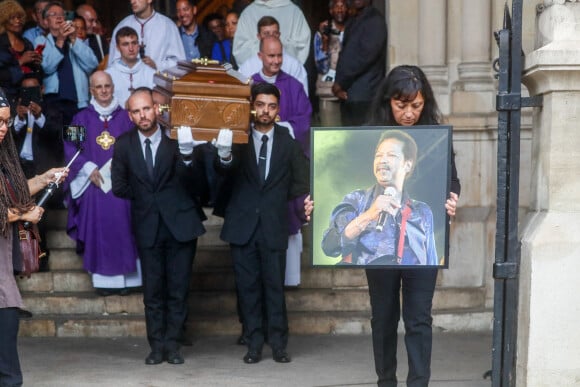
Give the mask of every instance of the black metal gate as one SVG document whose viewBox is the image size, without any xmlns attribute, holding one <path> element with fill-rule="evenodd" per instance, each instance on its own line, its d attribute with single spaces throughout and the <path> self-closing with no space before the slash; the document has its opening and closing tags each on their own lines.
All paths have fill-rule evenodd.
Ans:
<svg viewBox="0 0 580 387">
<path fill-rule="evenodd" d="M 521 83 L 523 64 L 522 41 L 522 0 L 513 0 L 511 16 L 507 1 L 504 10 L 504 28 L 494 34 L 499 47 L 499 57 L 494 63 L 494 68 L 497 72 L 498 84 L 498 91 L 496 99 L 496 108 L 498 112 L 497 211 L 495 248 L 495 262 L 493 268 L 494 284 L 494 308 L 492 366 L 491 377 L 493 387 L 512 387 L 516 385 L 515 370 L 518 306 L 518 295 L 520 248 L 518 233 L 518 213 L 521 107 L 541 106 L 542 101 L 541 97 L 521 98 Z"/>
</svg>

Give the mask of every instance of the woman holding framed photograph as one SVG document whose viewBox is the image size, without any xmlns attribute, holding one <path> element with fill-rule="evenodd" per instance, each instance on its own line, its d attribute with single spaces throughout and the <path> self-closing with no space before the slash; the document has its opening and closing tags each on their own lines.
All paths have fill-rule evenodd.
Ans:
<svg viewBox="0 0 580 387">
<path fill-rule="evenodd" d="M 407 378 L 407 386 L 429 386 L 432 340 L 432 305 L 437 276 L 437 267 L 401 268 L 394 265 L 388 268 L 366 268 L 366 274 L 368 283 L 372 315 L 371 322 L 375 367 L 378 377 L 378 387 L 396 387 L 397 349 L 397 329 L 402 309 L 405 331 L 405 342 L 408 356 L 409 372 Z M 442 119 L 431 86 L 422 70 L 416 66 L 403 65 L 393 68 L 379 87 L 370 110 L 370 125 L 406 126 L 423 125 L 439 125 Z M 344 249 L 344 245 L 355 242 L 362 237 L 377 237 L 379 232 L 373 225 L 379 223 L 381 213 L 392 213 L 395 218 L 400 215 L 404 195 L 390 194 L 386 188 L 384 193 L 377 194 L 363 206 L 353 205 L 343 210 L 352 212 L 342 214 L 343 223 L 332 221 L 329 230 L 335 237 L 323 242 L 323 248 Z M 412 141 L 407 141 L 403 135 L 381 139 L 375 151 L 375 161 L 373 168 L 379 184 L 382 178 L 395 180 L 396 169 L 390 167 L 383 173 L 377 158 L 387 157 L 396 158 L 403 179 L 412 172 L 414 165 L 409 147 Z M 444 205 L 449 216 L 454 216 L 461 188 L 452 151 L 451 156 L 451 191 Z M 308 217 L 314 208 L 314 202 L 307 198 L 305 202 L 305 210 Z M 330 246 L 333 240 L 336 246 Z M 396 160 L 387 162 L 395 164 Z"/>
</svg>

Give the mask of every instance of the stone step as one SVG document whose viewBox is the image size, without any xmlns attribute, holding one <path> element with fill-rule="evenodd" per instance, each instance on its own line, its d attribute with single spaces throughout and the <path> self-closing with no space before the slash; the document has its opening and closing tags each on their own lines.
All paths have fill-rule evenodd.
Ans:
<svg viewBox="0 0 580 387">
<path fill-rule="evenodd" d="M 138 293 L 125 296 L 118 296 L 100 297 L 90 289 L 85 291 L 53 291 L 49 290 L 41 291 L 23 291 L 23 298 L 25 307 L 35 315 L 52 314 L 68 315 L 81 314 L 94 314 L 98 316 L 107 316 L 126 313 L 140 315 L 144 314 L 143 307 L 142 294 Z M 370 307 L 367 289 L 321 289 L 299 288 L 298 289 L 286 291 L 286 303 L 288 312 L 326 312 L 331 314 L 335 312 L 370 312 Z M 209 315 L 217 313 L 236 313 L 236 294 L 232 291 L 219 291 L 193 290 L 190 295 L 189 302 L 190 311 L 194 315 Z M 482 308 L 485 302 L 483 291 L 478 289 L 450 288 L 441 288 L 436 291 L 433 303 L 433 311 L 475 309 Z"/>
<path fill-rule="evenodd" d="M 232 265 L 229 246 L 204 246 L 197 249 L 194 262 L 194 271 L 200 268 L 208 268 L 231 267 Z M 83 269 L 83 261 L 81 256 L 77 255 L 74 249 L 68 248 L 51 248 L 50 267 L 52 271 L 64 271 L 68 270 L 77 271 Z"/>
<path fill-rule="evenodd" d="M 47 232 L 47 242 L 49 249 L 70 249 L 74 250 L 76 248 L 75 243 L 66 233 L 65 229 L 52 229 Z M 226 247 L 230 245 L 219 238 L 221 226 L 215 225 L 206 226 L 206 233 L 198 238 L 198 249 L 206 247 Z"/>
<path fill-rule="evenodd" d="M 128 314 L 124 315 L 100 317 L 93 315 L 80 314 L 63 317 L 59 315 L 44 315 L 20 321 L 19 336 L 30 337 L 146 337 L 144 317 Z M 370 316 L 368 312 L 288 312 L 290 335 L 335 334 L 370 334 Z M 488 309 L 458 310 L 433 313 L 433 331 L 458 332 L 490 332 L 494 313 Z M 189 336 L 204 335 L 239 335 L 241 328 L 236 314 L 221 314 L 200 316 L 190 315 L 187 332 Z M 399 332 L 403 332 L 402 321 L 399 326 Z"/>
<path fill-rule="evenodd" d="M 357 294 L 364 294 L 368 299 L 365 275 L 357 270 L 334 270 L 305 268 L 302 274 L 302 284 L 297 290 L 289 290 L 286 297 L 293 298 L 295 293 L 300 297 L 312 291 L 312 300 L 304 300 L 305 305 L 312 303 L 320 305 L 318 310 L 327 310 L 325 305 L 335 305 L 343 309 L 350 304 L 350 300 L 333 300 L 329 298 L 328 294 L 337 294 L 337 297 L 344 297 L 350 293 Z M 20 291 L 29 293 L 38 292 L 44 293 L 49 292 L 93 292 L 90 276 L 82 270 L 55 270 L 45 273 L 35 273 L 30 278 L 18 279 Z M 197 268 L 195 263 L 190 286 L 193 292 L 220 292 L 233 293 L 235 289 L 235 281 L 232 267 L 203 267 Z M 476 308 L 485 305 L 485 293 L 484 288 L 449 288 L 437 287 L 434 299 L 434 309 L 469 308 Z M 364 301 L 364 305 L 368 305 L 368 301 Z M 75 259 L 70 256 L 66 259 Z M 321 296 L 326 298 L 320 300 Z"/>
<path fill-rule="evenodd" d="M 55 291 L 88 291 L 92 289 L 89 275 L 84 272 L 82 258 L 69 249 L 52 249 L 50 263 L 51 271 L 47 273 L 35 273 L 28 279 L 19 279 L 19 286 L 22 291 L 38 291 L 42 292 Z M 192 289 L 203 290 L 233 290 L 235 286 L 234 273 L 229 257 L 223 258 L 230 253 L 227 248 L 216 248 L 212 249 L 201 249 L 197 252 L 194 264 L 191 285 Z M 315 269 L 303 265 L 301 280 L 301 287 L 308 288 L 366 288 L 366 281 L 364 274 L 360 275 L 355 271 L 349 276 L 346 270 Z"/>
<path fill-rule="evenodd" d="M 50 267 L 51 271 L 62 271 L 69 270 L 78 271 L 83 269 L 83 262 L 82 257 L 76 254 L 75 249 L 65 248 L 50 248 Z"/>
<path fill-rule="evenodd" d="M 57 230 L 65 230 L 67 223 L 67 210 L 64 209 L 60 210 L 49 209 L 46 213 L 45 217 L 47 225 L 49 228 Z M 202 223 L 206 226 L 221 226 L 223 223 L 223 218 L 212 215 L 213 209 L 209 208 L 203 208 L 204 213 L 208 219 Z"/>
</svg>

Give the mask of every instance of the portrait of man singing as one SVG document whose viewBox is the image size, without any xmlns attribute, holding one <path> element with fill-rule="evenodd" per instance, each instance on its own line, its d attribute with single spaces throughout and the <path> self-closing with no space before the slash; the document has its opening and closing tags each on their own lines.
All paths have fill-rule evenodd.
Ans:
<svg viewBox="0 0 580 387">
<path fill-rule="evenodd" d="M 321 246 L 326 256 L 342 258 L 337 264 L 348 265 L 389 265 L 408 266 L 425 265 L 430 266 L 439 265 L 439 261 L 435 237 L 433 212 L 428 204 L 422 201 L 413 199 L 413 193 L 408 190 L 406 183 L 413 173 L 417 165 L 418 147 L 414 138 L 403 130 L 387 130 L 382 133 L 376 146 L 372 168 L 375 184 L 365 189 L 357 189 L 347 194 L 331 213 L 329 226 L 323 233 Z"/>
</svg>

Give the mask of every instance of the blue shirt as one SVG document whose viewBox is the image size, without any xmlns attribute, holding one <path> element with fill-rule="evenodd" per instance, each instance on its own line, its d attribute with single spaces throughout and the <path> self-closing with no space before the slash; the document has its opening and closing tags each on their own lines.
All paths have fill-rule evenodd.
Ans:
<svg viewBox="0 0 580 387">
<path fill-rule="evenodd" d="M 401 223 L 401 210 L 395 218 L 389 214 L 382 231 L 376 231 L 377 222 L 373 221 L 368 224 L 358 237 L 351 240 L 344 236 L 344 231 L 349 223 L 356 217 L 368 209 L 378 195 L 382 194 L 383 188 L 376 185 L 365 190 L 357 190 L 345 196 L 342 202 L 332 211 L 329 229 L 324 232 L 322 246 L 325 253 L 330 256 L 340 256 L 344 257 L 352 255 L 352 264 L 367 265 L 382 257 L 396 257 Z M 404 192 L 402 204 L 410 207 L 411 212 L 406 224 L 406 231 L 404 236 L 404 247 L 400 265 L 438 265 L 438 258 L 435 244 L 432 211 L 426 203 L 410 199 Z"/>
<path fill-rule="evenodd" d="M 23 36 L 23 37 L 27 39 L 32 43 L 34 43 L 35 39 L 39 36 L 44 35 L 44 31 L 38 26 L 35 26 L 24 31 Z"/>
<path fill-rule="evenodd" d="M 192 34 L 188 34 L 183 26 L 179 26 L 179 30 L 181 37 L 187 60 L 190 61 L 193 59 L 200 58 L 200 52 L 196 42 L 199 35 L 199 29 L 197 25 L 195 30 Z"/>
</svg>

